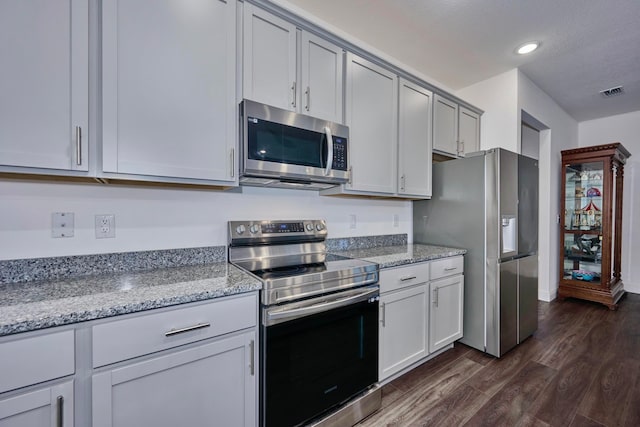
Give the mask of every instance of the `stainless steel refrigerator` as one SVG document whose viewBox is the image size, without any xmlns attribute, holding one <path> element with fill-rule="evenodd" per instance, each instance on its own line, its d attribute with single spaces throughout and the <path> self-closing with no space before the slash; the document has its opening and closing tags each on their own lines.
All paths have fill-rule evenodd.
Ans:
<svg viewBox="0 0 640 427">
<path fill-rule="evenodd" d="M 499 358 L 537 330 L 538 272 L 538 165 L 536 160 L 502 149 L 494 149 L 471 154 L 467 157 L 433 164 L 433 194 L 431 199 L 413 203 L 414 242 L 444 245 L 468 249 L 464 259 L 464 328 L 461 342 Z"/>
</svg>

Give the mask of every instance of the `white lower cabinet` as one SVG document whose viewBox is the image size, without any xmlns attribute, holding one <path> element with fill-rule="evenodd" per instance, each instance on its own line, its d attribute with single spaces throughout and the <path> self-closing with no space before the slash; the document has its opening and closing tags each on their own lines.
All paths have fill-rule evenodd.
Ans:
<svg viewBox="0 0 640 427">
<path fill-rule="evenodd" d="M 381 295 L 380 301 L 379 356 L 379 379 L 384 379 L 428 355 L 428 345 L 427 341 L 428 333 L 428 284 L 424 284 Z"/>
<path fill-rule="evenodd" d="M 444 348 L 462 337 L 463 301 L 463 256 L 455 256 L 393 268 L 380 270 L 379 377 L 379 381 L 384 381 L 426 358 L 431 354 Z"/>
<path fill-rule="evenodd" d="M 75 372 L 74 343 L 75 339 L 74 329 L 53 329 L 44 333 L 38 332 L 5 337 L 0 340 L 0 427 L 72 427 L 74 423 L 74 383 L 73 376 Z"/>
<path fill-rule="evenodd" d="M 47 386 L 19 394 L 9 398 L 0 398 L 0 426 L 5 427 L 72 427 L 74 423 L 73 388 L 73 379 L 59 384 Z"/>
<path fill-rule="evenodd" d="M 93 427 L 129 427 L 150 426 L 159 427 L 216 425 L 234 427 L 248 427 L 257 425 L 257 294 L 226 297 L 199 304 L 193 304 L 128 316 L 111 321 L 101 322 L 92 327 L 93 360 L 92 391 L 92 411 Z"/>
<path fill-rule="evenodd" d="M 93 427 L 131 427 L 148 426 L 161 427 L 213 425 L 247 427 L 256 425 L 256 378 L 255 363 L 256 339 L 255 332 L 251 331 L 228 337 L 210 340 L 197 346 L 101 372 L 93 376 Z"/>
<path fill-rule="evenodd" d="M 463 300 L 464 278 L 463 274 L 431 282 L 429 286 L 431 298 L 429 322 L 429 351 L 434 352 L 457 340 L 463 336 Z"/>
</svg>

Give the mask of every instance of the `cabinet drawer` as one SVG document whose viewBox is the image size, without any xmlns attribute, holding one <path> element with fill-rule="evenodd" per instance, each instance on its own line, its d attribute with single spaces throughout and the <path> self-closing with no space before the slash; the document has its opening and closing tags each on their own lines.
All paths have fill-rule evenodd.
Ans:
<svg viewBox="0 0 640 427">
<path fill-rule="evenodd" d="M 7 391 L 74 374 L 75 370 L 74 345 L 74 330 L 68 330 L 59 332 L 0 343 L 0 393 Z"/>
<path fill-rule="evenodd" d="M 430 280 L 436 280 L 445 277 L 463 273 L 464 265 L 464 260 L 463 256 L 457 256 L 453 257 L 445 258 L 437 260 L 431 262 L 431 273 Z"/>
<path fill-rule="evenodd" d="M 386 269 L 382 269 L 380 272 L 380 292 L 382 293 L 391 291 L 426 282 L 429 280 L 429 262 L 424 262 L 396 268 Z"/>
<path fill-rule="evenodd" d="M 257 296 L 253 294 L 245 296 L 225 298 L 204 304 L 103 323 L 93 327 L 93 368 L 147 354 L 255 326 L 257 322 Z"/>
</svg>

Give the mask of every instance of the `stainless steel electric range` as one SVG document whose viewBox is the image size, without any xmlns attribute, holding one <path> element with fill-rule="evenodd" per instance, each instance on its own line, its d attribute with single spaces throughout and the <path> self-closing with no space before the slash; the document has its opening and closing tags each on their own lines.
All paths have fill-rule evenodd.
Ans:
<svg viewBox="0 0 640 427">
<path fill-rule="evenodd" d="M 325 241 L 328 236 L 324 220 L 265 221 L 232 221 L 228 223 L 229 261 L 262 280 L 261 303 L 260 350 L 261 424 L 265 427 L 281 427 L 302 425 L 331 426 L 351 426 L 380 407 L 380 389 L 376 387 L 378 367 L 378 325 L 379 275 L 378 264 L 327 254 Z"/>
</svg>

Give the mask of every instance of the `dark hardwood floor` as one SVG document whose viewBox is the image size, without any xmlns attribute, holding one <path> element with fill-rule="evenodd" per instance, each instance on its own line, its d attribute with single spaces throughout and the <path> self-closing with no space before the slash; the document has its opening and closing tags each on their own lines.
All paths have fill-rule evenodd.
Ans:
<svg viewBox="0 0 640 427">
<path fill-rule="evenodd" d="M 360 423 L 357 427 L 407 426 L 640 426 L 640 294 L 627 294 L 620 303 L 618 311 L 611 311 L 603 305 L 572 299 L 563 302 L 539 303 L 539 328 L 534 335 L 501 358 L 497 359 L 458 343 L 451 349 L 383 387 L 382 409 Z"/>
</svg>

